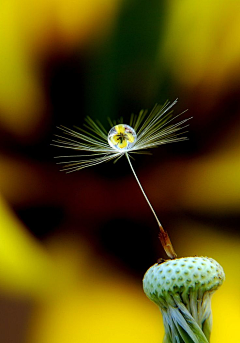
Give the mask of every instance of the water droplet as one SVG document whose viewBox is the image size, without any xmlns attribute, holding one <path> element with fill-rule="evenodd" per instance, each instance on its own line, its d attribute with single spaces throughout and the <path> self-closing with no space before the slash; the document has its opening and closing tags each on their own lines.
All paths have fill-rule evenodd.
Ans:
<svg viewBox="0 0 240 343">
<path fill-rule="evenodd" d="M 116 150 L 121 152 L 125 152 L 131 149 L 134 145 L 136 143 L 137 137 L 135 130 L 130 126 L 125 124 L 118 124 L 111 128 L 108 134 L 108 142 L 111 147 Z"/>
</svg>

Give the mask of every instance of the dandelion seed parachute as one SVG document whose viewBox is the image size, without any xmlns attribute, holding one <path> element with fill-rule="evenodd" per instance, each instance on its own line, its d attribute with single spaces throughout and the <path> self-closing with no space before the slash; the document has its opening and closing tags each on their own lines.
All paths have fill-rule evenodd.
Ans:
<svg viewBox="0 0 240 343">
<path fill-rule="evenodd" d="M 129 155 L 135 153 L 140 153 L 144 154 L 150 148 L 155 148 L 163 144 L 171 143 L 185 140 L 188 138 L 183 135 L 183 129 L 189 125 L 184 124 L 191 118 L 184 119 L 180 122 L 172 123 L 180 114 L 174 117 L 169 110 L 176 104 L 177 100 L 172 103 L 167 102 L 162 106 L 156 105 L 149 114 L 143 110 L 137 115 L 132 115 L 128 125 L 120 122 L 115 124 L 111 123 L 112 127 L 108 133 L 101 123 L 88 117 L 86 118 L 85 129 L 72 130 L 63 126 L 59 128 L 64 135 L 56 135 L 54 142 L 55 146 L 82 152 L 81 154 L 61 156 L 57 157 L 68 160 L 59 163 L 64 164 L 63 170 L 67 172 L 71 172 L 113 160 L 119 160 L 124 154 L 127 159 L 138 184 L 147 202 L 157 221 L 160 231 L 159 237 L 165 251 L 170 258 L 174 258 L 177 256 L 173 248 L 169 237 L 167 233 L 163 228 L 154 210 L 143 189 L 130 161 Z"/>
<path fill-rule="evenodd" d="M 129 125 L 120 123 L 112 127 L 108 133 L 101 123 L 88 117 L 86 119 L 85 126 L 86 130 L 81 128 L 77 130 L 70 129 L 63 126 L 58 127 L 62 131 L 62 135 L 57 135 L 54 141 L 54 145 L 59 147 L 82 152 L 83 154 L 60 156 L 57 158 L 65 159 L 59 163 L 64 165 L 63 170 L 70 172 L 78 170 L 112 160 L 121 158 L 127 152 L 128 154 L 139 153 L 145 154 L 148 148 L 155 148 L 163 144 L 171 143 L 185 140 L 188 138 L 183 135 L 182 129 L 188 125 L 184 125 L 190 118 L 185 119 L 179 122 L 172 123 L 180 114 L 174 117 L 169 110 L 176 104 L 177 100 L 172 103 L 167 102 L 162 106 L 156 105 L 150 113 L 146 111 L 140 111 L 139 115 L 132 115 L 130 119 Z"/>
</svg>

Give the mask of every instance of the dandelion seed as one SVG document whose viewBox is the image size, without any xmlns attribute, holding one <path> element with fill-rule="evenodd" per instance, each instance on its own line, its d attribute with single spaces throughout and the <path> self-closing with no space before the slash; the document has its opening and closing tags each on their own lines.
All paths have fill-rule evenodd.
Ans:
<svg viewBox="0 0 240 343">
<path fill-rule="evenodd" d="M 187 137 L 183 136 L 183 130 L 187 125 L 185 124 L 190 118 L 174 123 L 173 122 L 180 114 L 174 117 L 169 110 L 176 104 L 177 100 L 172 103 L 167 102 L 162 106 L 156 105 L 150 113 L 142 110 L 138 115 L 132 115 L 129 122 L 129 125 L 121 123 L 110 123 L 112 127 L 108 133 L 100 122 L 95 121 L 88 116 L 85 121 L 85 129 L 72 130 L 63 126 L 59 127 L 64 135 L 57 135 L 53 145 L 60 147 L 83 152 L 79 155 L 65 156 L 58 156 L 59 158 L 68 159 L 59 163 L 64 164 L 63 170 L 67 172 L 71 172 L 112 160 L 117 160 L 125 155 L 138 184 L 157 221 L 160 229 L 160 233 L 159 237 L 165 251 L 170 258 L 174 258 L 177 256 L 173 248 L 167 232 L 163 228 L 153 208 L 144 191 L 131 163 L 130 158 L 131 154 L 146 154 L 148 149 L 157 147 L 164 144 L 187 140 Z"/>
</svg>

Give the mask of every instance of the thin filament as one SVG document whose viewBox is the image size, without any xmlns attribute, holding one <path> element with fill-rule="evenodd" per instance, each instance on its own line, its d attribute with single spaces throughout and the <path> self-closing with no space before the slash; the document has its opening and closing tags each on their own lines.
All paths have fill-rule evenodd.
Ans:
<svg viewBox="0 0 240 343">
<path fill-rule="evenodd" d="M 145 192 L 144 191 L 142 186 L 136 174 L 129 157 L 128 153 L 126 152 L 125 154 L 128 161 L 131 169 L 140 188 L 157 222 L 160 230 L 159 238 L 164 249 L 167 255 L 172 259 L 177 257 L 177 256 L 174 250 L 171 242 L 169 237 L 167 233 L 163 228 L 163 227 L 156 214 Z"/>
<path fill-rule="evenodd" d="M 126 156 L 132 171 L 141 190 L 151 210 L 157 222 L 160 229 L 160 230 L 164 230 L 161 223 L 160 222 L 150 202 L 137 176 L 131 162 L 128 154 L 127 153 L 125 154 Z"/>
</svg>

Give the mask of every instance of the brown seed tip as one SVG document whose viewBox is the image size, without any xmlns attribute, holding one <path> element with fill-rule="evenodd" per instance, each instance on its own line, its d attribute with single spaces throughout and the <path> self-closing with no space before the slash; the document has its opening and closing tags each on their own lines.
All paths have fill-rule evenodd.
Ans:
<svg viewBox="0 0 240 343">
<path fill-rule="evenodd" d="M 173 259 L 177 257 L 177 254 L 175 252 L 170 239 L 166 231 L 161 227 L 160 226 L 160 230 L 159 237 L 160 241 L 166 253 L 169 258 Z"/>
</svg>

